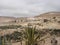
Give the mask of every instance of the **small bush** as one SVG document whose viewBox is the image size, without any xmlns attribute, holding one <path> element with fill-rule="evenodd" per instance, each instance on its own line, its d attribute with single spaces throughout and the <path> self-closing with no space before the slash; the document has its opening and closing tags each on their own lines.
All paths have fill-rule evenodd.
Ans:
<svg viewBox="0 0 60 45">
<path fill-rule="evenodd" d="M 48 20 L 46 19 L 44 19 L 44 22 L 48 22 Z"/>
</svg>

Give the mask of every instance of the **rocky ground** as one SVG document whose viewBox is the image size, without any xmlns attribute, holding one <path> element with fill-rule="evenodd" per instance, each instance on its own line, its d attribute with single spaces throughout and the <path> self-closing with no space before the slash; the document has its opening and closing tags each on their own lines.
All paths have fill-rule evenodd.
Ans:
<svg viewBox="0 0 60 45">
<path fill-rule="evenodd" d="M 4 26 L 17 25 L 21 25 L 21 27 L 19 28 L 15 28 L 17 29 L 13 28 L 15 29 L 0 29 L 0 35 L 9 34 L 14 32 L 15 31 L 19 31 L 23 29 L 25 28 L 23 27 L 25 27 L 29 24 L 31 26 L 36 26 L 38 30 L 39 28 L 39 30 L 46 29 L 60 29 L 60 12 L 49 12 L 47 13 L 46 13 L 36 16 L 28 18 L 28 17 L 14 18 L 16 17 L 5 17 L 1 16 L 0 19 L 0 26 Z M 13 45 L 20 45 L 20 42 L 16 43 L 13 43 Z M 59 37 L 58 39 L 60 39 Z"/>
</svg>

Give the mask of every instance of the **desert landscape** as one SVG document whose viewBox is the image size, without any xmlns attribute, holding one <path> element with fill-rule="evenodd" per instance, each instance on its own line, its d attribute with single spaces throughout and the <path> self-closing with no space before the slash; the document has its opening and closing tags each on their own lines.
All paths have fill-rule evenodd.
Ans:
<svg viewBox="0 0 60 45">
<path fill-rule="evenodd" d="M 31 17 L 20 17 L 16 18 L 14 17 L 0 16 L 0 45 L 48 45 L 55 44 L 51 42 L 53 38 L 55 41 L 56 39 L 56 44 L 59 45 L 60 45 L 60 12 L 46 12 L 48 13 L 41 14 L 37 16 Z"/>
</svg>

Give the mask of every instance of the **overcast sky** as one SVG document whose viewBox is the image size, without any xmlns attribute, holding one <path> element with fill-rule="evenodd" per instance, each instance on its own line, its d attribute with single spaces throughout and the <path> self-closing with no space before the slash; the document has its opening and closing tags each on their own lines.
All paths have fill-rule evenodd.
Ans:
<svg viewBox="0 0 60 45">
<path fill-rule="evenodd" d="M 60 0 L 0 0 L 0 16 L 10 16 L 21 17 L 32 16 L 39 15 L 39 14 L 51 11 L 60 11 Z"/>
</svg>

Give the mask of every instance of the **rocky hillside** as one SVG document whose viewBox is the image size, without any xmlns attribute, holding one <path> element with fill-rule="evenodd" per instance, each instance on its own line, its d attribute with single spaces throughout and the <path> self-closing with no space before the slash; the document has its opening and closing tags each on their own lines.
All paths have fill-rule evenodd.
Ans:
<svg viewBox="0 0 60 45">
<path fill-rule="evenodd" d="M 0 17 L 0 27 L 2 27 L 3 28 L 8 26 L 9 27 L 9 29 L 7 28 L 8 29 L 4 28 L 7 30 L 9 30 L 10 29 L 9 25 L 10 27 L 11 25 L 15 26 L 13 29 L 14 30 L 19 29 L 20 31 L 20 29 L 24 29 L 24 27 L 25 27 L 29 24 L 31 26 L 36 26 L 38 30 L 39 29 L 60 29 L 60 12 L 49 12 L 47 13 L 46 13 L 33 17 L 28 18 L 28 17 L 15 18 L 13 17 Z M 21 28 L 17 28 L 15 29 L 16 25 L 18 26 L 21 25 Z M 10 32 L 11 32 L 11 31 L 10 30 Z M 12 30 L 12 29 L 11 29 L 11 30 Z"/>
<path fill-rule="evenodd" d="M 60 12 L 46 12 L 48 13 L 41 14 L 37 16 L 34 17 L 60 17 Z"/>
<path fill-rule="evenodd" d="M 12 25 L 12 24 L 17 24 L 17 25 L 20 25 L 21 24 L 21 25 L 26 25 L 28 24 L 31 23 L 33 26 L 34 24 L 41 23 L 42 26 L 42 23 L 45 23 L 45 21 L 50 24 L 53 22 L 53 23 L 56 23 L 57 26 L 57 23 L 60 23 L 60 12 L 48 12 L 48 13 L 41 14 L 37 16 L 31 17 L 29 19 L 28 17 L 20 17 L 20 18 L 15 18 L 15 17 L 3 17 L 3 16 L 0 16 L 0 24 L 3 24 L 4 25 L 4 24 L 7 25 L 7 24 L 11 24 Z M 56 22 L 58 22 L 56 23 Z"/>
<path fill-rule="evenodd" d="M 49 13 L 45 13 L 37 16 L 31 17 L 27 18 L 29 17 L 14 18 L 16 17 L 1 17 L 0 15 L 0 35 L 4 35 L 3 36 L 7 34 L 11 34 L 15 31 L 19 31 L 20 33 L 21 30 L 25 30 L 25 28 L 29 23 L 29 26 L 34 26 L 32 27 L 36 26 L 36 29 L 46 32 L 46 33 L 50 30 L 60 30 L 60 12 L 47 12 Z M 20 42 L 15 42 L 17 43 L 13 43 L 12 45 L 20 45 Z M 58 33 L 60 37 L 60 31 L 55 35 L 58 35 Z M 48 43 L 47 41 L 47 44 L 49 45 L 49 42 L 47 38 Z M 49 35 L 48 34 L 48 36 L 49 36 Z M 59 37 L 59 39 L 60 39 L 60 38 Z M 50 38 L 50 40 L 51 40 L 51 39 Z M 59 42 L 60 42 L 60 41 L 59 40 Z M 23 44 L 24 44 L 24 43 L 23 42 Z M 41 43 L 40 42 L 40 44 L 41 44 Z"/>
</svg>

